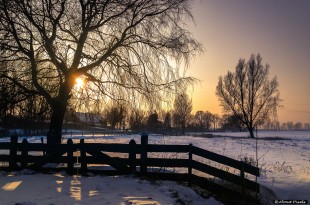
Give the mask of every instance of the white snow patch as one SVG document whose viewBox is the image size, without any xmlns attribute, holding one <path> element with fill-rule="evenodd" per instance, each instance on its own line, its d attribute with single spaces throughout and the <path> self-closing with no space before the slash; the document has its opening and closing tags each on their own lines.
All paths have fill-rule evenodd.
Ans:
<svg viewBox="0 0 310 205">
<path fill-rule="evenodd" d="M 179 199 L 190 204 L 203 205 L 205 204 L 216 205 L 222 204 L 212 198 L 208 199 L 203 198 L 190 188 L 179 185 L 174 182 L 162 181 L 157 181 L 153 183 L 131 176 L 114 176 L 116 177 L 102 176 L 82 177 L 77 175 L 69 176 L 64 173 L 60 173 L 52 175 L 38 174 L 34 174 L 30 175 L 19 172 L 7 173 L 2 172 L 0 176 L 0 198 L 1 204 L 28 205 L 43 205 L 60 204 L 64 205 L 68 204 L 84 204 L 93 205 L 97 204 L 126 205 L 173 205 Z M 176 199 L 174 193 L 178 193 Z"/>
</svg>

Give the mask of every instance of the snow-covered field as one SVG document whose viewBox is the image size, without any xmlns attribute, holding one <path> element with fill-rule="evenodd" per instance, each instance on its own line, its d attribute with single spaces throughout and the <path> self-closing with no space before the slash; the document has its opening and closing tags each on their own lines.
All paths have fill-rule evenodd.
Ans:
<svg viewBox="0 0 310 205">
<path fill-rule="evenodd" d="M 281 131 L 277 132 L 265 131 L 258 131 L 257 135 L 259 139 L 251 139 L 247 138 L 248 133 L 213 133 L 213 134 L 233 137 L 215 138 L 211 138 L 207 140 L 207 144 L 201 146 L 208 148 L 215 152 L 237 159 L 241 159 L 245 157 L 252 157 L 256 162 L 256 149 L 257 151 L 258 167 L 261 168 L 261 175 L 258 179 L 259 183 L 273 191 L 276 195 L 277 199 L 282 199 L 293 200 L 297 199 L 302 200 L 306 200 L 310 203 L 310 131 Z"/>
<path fill-rule="evenodd" d="M 191 143 L 196 146 L 239 160 L 258 161 L 258 167 L 261 168 L 261 175 L 258 179 L 264 190 L 267 189 L 271 191 L 263 192 L 272 205 L 272 199 L 295 200 L 307 200 L 310 204 L 310 132 L 302 131 L 288 131 L 284 132 L 258 131 L 257 135 L 257 139 L 249 139 L 246 132 L 242 133 L 235 132 L 211 133 L 218 136 L 205 138 L 201 137 L 185 136 L 171 136 L 149 135 L 149 143 L 164 144 L 187 144 Z M 32 199 L 47 201 L 49 202 L 45 204 L 110 204 L 147 204 L 176 204 L 176 198 L 174 193 L 177 192 L 180 198 L 185 197 L 192 204 L 219 204 L 213 199 L 204 199 L 198 196 L 188 188 L 176 184 L 172 182 L 160 182 L 159 186 L 151 183 L 130 177 L 114 177 L 94 176 L 89 178 L 85 178 L 76 176 L 53 176 L 37 174 L 33 175 L 16 173 L 13 177 L 3 173 L 0 177 L 0 201 L 8 199 L 7 204 L 19 203 L 22 198 L 17 202 L 17 195 L 25 196 L 25 202 L 29 201 L 29 204 L 43 204 Z M 137 143 L 140 143 L 140 136 L 136 135 L 106 136 L 94 135 L 84 135 L 85 141 L 89 141 L 103 143 L 129 143 L 130 139 L 135 139 Z M 21 182 L 16 189 L 10 190 L 5 189 L 6 185 L 14 182 Z M 71 187 L 78 192 L 81 197 L 76 198 L 70 191 Z M 83 136 L 68 136 L 63 138 L 72 138 L 77 142 Z M 40 137 L 30 137 L 27 141 L 34 142 L 39 141 Z M 8 141 L 9 139 L 2 138 L 0 141 Z M 78 184 L 76 188 L 74 184 L 74 180 Z M 65 203 L 59 203 L 62 199 Z M 274 194 L 265 194 L 274 192 Z M 149 200 L 151 202 L 142 202 Z M 129 201 L 133 199 L 137 201 Z M 22 194 L 24 190 L 26 193 Z"/>
<path fill-rule="evenodd" d="M 211 204 L 221 204 L 212 198 L 206 199 L 201 197 L 195 192 L 189 188 L 177 184 L 173 182 L 161 181 L 155 182 L 151 182 L 128 176 L 109 177 L 107 176 L 92 176 L 88 177 L 74 176 L 69 176 L 64 173 L 60 173 L 47 175 L 35 173 L 35 174 L 28 170 L 21 172 L 15 172 L 10 174 L 4 173 L 0 173 L 0 204 L 3 205 L 88 205 L 170 205 L 177 204 L 178 201 L 182 201 L 187 204 L 195 204 L 200 205 Z"/>
</svg>

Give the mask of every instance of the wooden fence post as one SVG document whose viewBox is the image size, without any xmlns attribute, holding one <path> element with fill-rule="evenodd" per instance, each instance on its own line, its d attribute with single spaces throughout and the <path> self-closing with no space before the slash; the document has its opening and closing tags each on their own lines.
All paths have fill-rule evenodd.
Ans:
<svg viewBox="0 0 310 205">
<path fill-rule="evenodd" d="M 23 169 L 27 167 L 28 161 L 27 163 L 28 159 L 28 142 L 26 138 L 24 138 L 22 142 L 21 155 L 21 166 Z"/>
<path fill-rule="evenodd" d="M 192 145 L 190 142 L 189 146 L 188 159 L 188 185 L 191 186 L 192 182 Z"/>
<path fill-rule="evenodd" d="M 132 174 L 135 174 L 136 170 L 136 143 L 134 139 L 131 139 L 129 143 L 130 147 L 129 157 L 129 161 L 130 169 Z"/>
<path fill-rule="evenodd" d="M 244 163 L 246 162 L 241 161 L 241 164 L 240 175 L 242 179 L 242 196 L 244 196 L 245 191 L 244 184 L 244 180 L 245 176 L 244 171 Z"/>
<path fill-rule="evenodd" d="M 147 172 L 147 152 L 148 138 L 148 134 L 144 133 L 142 133 L 141 138 L 141 160 L 140 173 L 142 174 L 146 174 Z"/>
<path fill-rule="evenodd" d="M 17 150 L 18 136 L 14 135 L 10 137 L 11 144 L 10 149 L 10 155 L 9 168 L 12 169 L 16 169 L 17 167 Z"/>
<path fill-rule="evenodd" d="M 68 139 L 67 142 L 67 150 L 68 148 L 67 157 L 67 172 L 71 174 L 72 174 L 74 169 L 73 170 L 74 165 L 73 167 L 74 163 L 73 152 L 73 143 L 72 139 Z"/>
<path fill-rule="evenodd" d="M 41 139 L 41 144 L 44 144 L 44 140 L 42 136 Z M 46 155 L 46 151 L 42 150 L 44 151 L 42 152 L 44 157 Z"/>
<path fill-rule="evenodd" d="M 84 143 L 84 139 L 80 139 L 80 158 L 81 168 L 81 172 L 82 174 L 86 172 L 87 168 L 86 155 Z"/>
</svg>

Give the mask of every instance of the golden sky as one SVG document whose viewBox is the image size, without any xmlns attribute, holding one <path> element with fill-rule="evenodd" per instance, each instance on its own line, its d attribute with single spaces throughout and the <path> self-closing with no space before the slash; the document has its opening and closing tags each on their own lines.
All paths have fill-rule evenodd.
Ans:
<svg viewBox="0 0 310 205">
<path fill-rule="evenodd" d="M 232 1 L 224 0 L 197 0 L 193 5 L 192 10 L 196 24 L 189 25 L 191 31 L 196 39 L 203 44 L 205 52 L 199 56 L 192 60 L 187 75 L 193 76 L 201 80 L 192 93 L 194 111 L 201 110 L 221 114 L 221 109 L 217 98 L 215 95 L 215 89 L 220 75 L 225 75 L 229 69 L 233 71 L 239 59 L 242 58 L 249 59 L 250 55 L 260 53 L 263 59 L 263 63 L 270 63 L 270 78 L 277 75 L 280 91 L 280 97 L 284 100 L 283 105 L 285 107 L 278 112 L 279 121 L 284 122 L 291 121 L 310 122 L 310 5 L 310 1 L 306 0 L 236 0 Z"/>
</svg>

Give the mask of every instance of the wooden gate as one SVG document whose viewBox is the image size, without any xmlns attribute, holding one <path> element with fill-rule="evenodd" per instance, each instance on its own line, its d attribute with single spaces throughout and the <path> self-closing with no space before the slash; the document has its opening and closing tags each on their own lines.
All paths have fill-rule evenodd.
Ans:
<svg viewBox="0 0 310 205">
<path fill-rule="evenodd" d="M 26 139 L 19 143 L 16 136 L 11 138 L 11 142 L 0 143 L 0 162 L 8 163 L 8 167 L 0 167 L 0 169 L 18 170 L 27 168 L 42 171 L 56 171 L 65 170 L 72 174 L 83 174 L 90 172 L 113 175 L 122 174 L 135 174 L 163 179 L 182 181 L 191 185 L 195 185 L 219 193 L 233 193 L 232 196 L 237 196 L 238 193 L 242 195 L 247 192 L 259 193 L 260 188 L 258 183 L 254 179 L 261 174 L 258 168 L 244 162 L 202 149 L 191 144 L 187 145 L 168 145 L 148 144 L 148 135 L 141 135 L 141 144 L 137 144 L 132 139 L 129 144 L 99 143 L 85 143 L 82 138 L 79 143 L 74 144 L 70 138 L 66 144 L 54 144 L 28 143 Z M 157 157 L 151 153 L 172 153 L 178 155 L 178 153 L 183 153 L 181 158 L 175 158 Z M 186 173 L 172 172 L 159 172 L 155 170 L 162 170 L 162 168 L 173 169 L 178 168 L 187 170 Z M 234 185 L 232 190 L 230 186 L 226 186 L 205 176 L 212 176 L 226 182 Z M 214 166 L 206 161 L 212 161 L 230 169 L 222 169 L 218 166 Z M 46 166 L 49 163 L 54 163 L 58 166 L 50 167 Z M 8 150 L 9 154 L 2 154 L 1 150 Z M 108 165 L 111 169 L 102 169 L 103 165 Z M 202 175 L 197 174 L 197 171 L 202 173 Z M 206 159 L 201 162 L 201 158 Z M 153 169 L 154 167 L 160 169 Z"/>
</svg>

